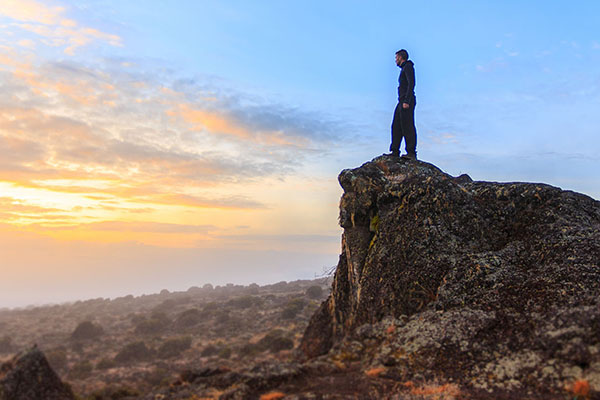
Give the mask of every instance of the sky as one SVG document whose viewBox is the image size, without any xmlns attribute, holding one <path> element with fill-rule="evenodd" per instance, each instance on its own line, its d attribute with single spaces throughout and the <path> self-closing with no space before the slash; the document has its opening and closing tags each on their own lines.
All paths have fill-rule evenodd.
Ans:
<svg viewBox="0 0 600 400">
<path fill-rule="evenodd" d="M 157 292 L 163 289 L 184 290 L 192 286 L 278 282 L 319 277 L 338 263 L 341 229 L 336 222 L 341 191 L 336 179 L 341 169 L 357 167 L 388 150 L 399 68 L 393 63 L 396 50 L 407 49 L 416 69 L 418 157 L 453 175 L 468 173 L 474 180 L 542 182 L 600 199 L 600 29 L 597 24 L 600 2 L 516 1 L 301 1 L 181 0 L 174 2 L 147 0 L 0 0 L 0 308 Z"/>
</svg>

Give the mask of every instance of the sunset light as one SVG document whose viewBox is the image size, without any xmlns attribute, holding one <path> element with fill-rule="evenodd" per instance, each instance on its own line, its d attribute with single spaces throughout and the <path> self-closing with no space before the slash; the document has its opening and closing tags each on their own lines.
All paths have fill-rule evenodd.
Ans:
<svg viewBox="0 0 600 400">
<path fill-rule="evenodd" d="M 394 52 L 403 46 L 411 49 L 417 66 L 419 153 L 423 160 L 434 162 L 453 174 L 468 173 L 475 179 L 542 181 L 598 197 L 598 155 L 597 129 L 598 73 L 591 67 L 600 61 L 600 37 L 577 30 L 564 30 L 560 35 L 551 28 L 562 24 L 529 21 L 529 5 L 518 12 L 479 4 L 459 15 L 442 1 L 429 14 L 416 9 L 406 28 L 394 24 L 407 11 L 392 2 L 373 7 L 355 2 L 350 6 L 318 5 L 318 12 L 300 3 L 176 2 L 109 1 L 5 0 L 0 2 L 0 231 L 1 268 L 7 277 L 0 285 L 0 308 L 100 296 L 111 297 L 163 289 L 185 289 L 193 285 L 260 282 L 312 278 L 336 264 L 340 249 L 338 173 L 387 151 L 398 70 L 393 61 Z M 508 26 L 493 23 L 482 30 L 474 26 L 498 13 L 510 15 Z M 575 85 L 559 80 L 567 71 L 582 78 Z M 548 10 L 548 21 L 555 21 L 560 12 Z M 558 53 L 570 61 L 557 63 Z M 557 111 L 557 101 L 566 108 Z"/>
</svg>

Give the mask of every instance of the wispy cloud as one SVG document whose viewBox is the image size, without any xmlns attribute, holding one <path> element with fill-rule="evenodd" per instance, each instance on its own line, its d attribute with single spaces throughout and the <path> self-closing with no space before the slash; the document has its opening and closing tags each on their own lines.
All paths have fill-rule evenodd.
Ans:
<svg viewBox="0 0 600 400">
<path fill-rule="evenodd" d="M 76 230 L 99 231 L 128 232 L 159 233 L 168 233 L 172 234 L 187 233 L 207 233 L 219 229 L 213 225 L 191 225 L 153 222 L 143 221 L 139 222 L 135 221 L 131 222 L 121 221 L 102 221 L 100 222 L 63 226 L 57 226 L 50 229 L 57 230 Z"/>
<path fill-rule="evenodd" d="M 128 237 L 122 232 L 130 232 L 131 236 L 155 244 L 167 240 L 177 243 L 175 239 L 164 239 L 164 226 L 154 225 L 157 219 L 165 222 L 166 214 L 179 219 L 173 211 L 199 213 L 206 209 L 234 212 L 238 210 L 271 210 L 269 197 L 254 189 L 250 192 L 246 189 L 265 180 L 284 180 L 298 168 L 325 153 L 338 136 L 337 124 L 320 115 L 252 97 L 200 77 L 184 80 L 164 72 L 138 72 L 136 60 L 106 60 L 101 64 L 85 65 L 74 60 L 51 62 L 39 58 L 27 50 L 15 45 L 0 47 L 0 88 L 4 94 L 0 102 L 0 186 L 6 189 L 13 209 L 6 211 L 0 218 L 30 230 L 37 229 L 52 233 L 55 237 L 67 234 L 68 229 L 56 230 L 60 227 L 71 227 L 70 237 L 101 237 L 120 231 L 122 240 Z M 190 236 L 186 243 L 190 246 L 196 236 L 211 237 L 208 233 L 173 229 L 177 234 Z M 139 225 L 116 223 L 136 213 Z M 15 211 L 26 204 L 31 206 L 28 213 Z"/>
<path fill-rule="evenodd" d="M 107 33 L 91 27 L 81 26 L 76 21 L 65 16 L 67 10 L 63 7 L 51 7 L 33 0 L 3 0 L 0 4 L 0 15 L 14 21 L 11 26 L 37 35 L 44 44 L 64 48 L 64 54 L 73 55 L 77 49 L 94 41 L 100 41 L 115 46 L 123 46 L 122 39 L 118 35 Z M 36 44 L 30 39 L 24 39 L 20 42 L 21 46 L 32 47 Z"/>
<path fill-rule="evenodd" d="M 64 9 L 63 7 L 50 7 L 33 0 L 3 0 L 0 4 L 0 15 L 2 15 L 16 20 L 32 22 L 50 25 L 54 25 L 60 23 Z"/>
</svg>

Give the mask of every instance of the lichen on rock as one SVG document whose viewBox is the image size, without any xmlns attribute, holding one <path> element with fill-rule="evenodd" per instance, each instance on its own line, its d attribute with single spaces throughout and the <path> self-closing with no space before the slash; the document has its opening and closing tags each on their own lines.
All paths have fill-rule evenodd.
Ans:
<svg viewBox="0 0 600 400">
<path fill-rule="evenodd" d="M 339 223 L 343 227 L 342 248 L 330 295 L 313 316 L 300 346 L 303 358 L 310 359 L 334 350 L 366 326 L 378 326 L 386 317 L 398 321 L 393 340 L 378 338 L 369 360 L 374 368 L 385 362 L 406 368 L 448 378 L 469 380 L 488 390 L 529 390 L 540 382 L 546 382 L 557 391 L 568 379 L 590 379 L 594 391 L 600 356 L 596 350 L 600 344 L 600 202 L 581 194 L 539 183 L 505 183 L 474 181 L 466 175 L 454 178 L 429 163 L 381 156 L 357 168 L 341 171 L 338 180 L 344 191 L 340 204 Z"/>
</svg>

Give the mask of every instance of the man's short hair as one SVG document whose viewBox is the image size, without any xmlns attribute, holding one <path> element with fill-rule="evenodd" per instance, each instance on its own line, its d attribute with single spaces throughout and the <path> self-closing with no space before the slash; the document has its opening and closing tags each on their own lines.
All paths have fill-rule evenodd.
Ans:
<svg viewBox="0 0 600 400">
<path fill-rule="evenodd" d="M 405 60 L 408 60 L 409 56 L 407 50 L 403 49 L 401 49 L 394 54 L 399 55 Z"/>
</svg>

